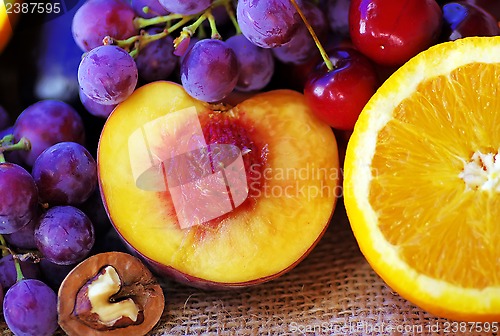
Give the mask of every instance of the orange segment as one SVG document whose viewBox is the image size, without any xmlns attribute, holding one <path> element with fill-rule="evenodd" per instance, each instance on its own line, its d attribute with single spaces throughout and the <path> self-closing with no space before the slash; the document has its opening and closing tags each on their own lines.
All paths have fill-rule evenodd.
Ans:
<svg viewBox="0 0 500 336">
<path fill-rule="evenodd" d="M 433 313 L 444 317 L 472 321 L 499 321 L 500 315 L 500 201 L 500 37 L 486 38 L 470 38 L 438 45 L 420 54 L 392 75 L 370 101 L 361 114 L 348 146 L 345 164 L 345 204 L 352 227 L 361 249 L 376 272 L 392 287 L 404 297 Z"/>
</svg>

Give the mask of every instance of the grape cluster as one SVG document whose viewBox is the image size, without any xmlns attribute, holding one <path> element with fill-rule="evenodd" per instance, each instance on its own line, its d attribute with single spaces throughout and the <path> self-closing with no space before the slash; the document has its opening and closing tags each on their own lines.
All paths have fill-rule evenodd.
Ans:
<svg viewBox="0 0 500 336">
<path fill-rule="evenodd" d="M 72 26 L 74 39 L 85 53 L 78 70 L 81 102 L 93 115 L 107 117 L 115 105 L 126 99 L 139 85 L 158 80 L 172 79 L 181 83 L 189 94 L 200 100 L 208 102 L 219 102 L 235 91 L 256 91 L 265 88 L 271 81 L 275 67 L 275 58 L 293 62 L 303 62 L 314 52 L 314 43 L 290 0 L 262 1 L 255 7 L 251 1 L 240 1 L 236 4 L 230 0 L 177 1 L 169 0 L 139 0 L 129 3 L 118 0 L 89 0 L 76 12 Z M 317 21 L 316 28 L 326 31 L 326 19 L 320 9 L 312 3 L 304 3 L 304 9 L 312 20 Z M 288 43 L 292 44 L 273 55 L 270 48 L 283 46 Z M 219 29 L 226 34 L 227 39 L 222 39 Z"/>
<path fill-rule="evenodd" d="M 0 136 L 0 303 L 5 321 L 12 332 L 18 335 L 52 335 L 58 327 L 57 318 L 57 289 L 64 278 L 76 264 L 95 252 L 108 233 L 111 226 L 97 188 L 97 168 L 95 160 L 85 145 L 86 132 L 82 118 L 77 110 L 67 103 L 54 100 L 43 100 L 30 105 L 19 114 L 13 125 L 9 127 L 10 119 L 7 113 L 1 113 L 5 129 Z"/>
<path fill-rule="evenodd" d="M 491 3 L 471 0 L 454 2 L 429 0 L 396 3 L 380 0 L 363 1 L 359 0 L 270 0 L 264 1 L 242 0 L 200 0 L 196 1 L 158 0 L 134 0 L 130 4 L 116 0 L 89 0 L 78 11 L 73 21 L 73 36 L 82 50 L 88 52 L 80 64 L 79 75 L 82 102 L 93 114 L 105 117 L 111 113 L 113 106 L 127 98 L 138 86 L 152 81 L 168 79 L 180 82 L 188 93 L 196 99 L 211 103 L 222 102 L 235 91 L 254 92 L 273 87 L 277 81 L 281 86 L 291 76 L 291 84 L 303 75 L 294 89 L 303 90 L 315 114 L 335 129 L 351 131 L 361 109 L 384 79 L 397 68 L 419 52 L 436 43 L 468 36 L 498 35 L 499 31 L 497 19 L 487 11 L 498 11 Z M 366 72 L 357 86 L 355 75 Z M 115 17 L 110 13 L 123 13 Z"/>
</svg>

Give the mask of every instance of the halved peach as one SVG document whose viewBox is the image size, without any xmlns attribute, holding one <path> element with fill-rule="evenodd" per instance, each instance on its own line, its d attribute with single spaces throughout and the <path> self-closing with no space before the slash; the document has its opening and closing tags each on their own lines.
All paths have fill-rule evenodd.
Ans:
<svg viewBox="0 0 500 336">
<path fill-rule="evenodd" d="M 138 89 L 112 112 L 103 129 L 98 150 L 98 167 L 101 192 L 111 221 L 123 239 L 159 273 L 199 287 L 210 288 L 247 286 L 272 279 L 289 270 L 307 255 L 322 236 L 329 223 L 338 195 L 339 165 L 336 139 L 331 129 L 312 115 L 301 93 L 287 90 L 273 91 L 256 95 L 233 107 L 206 104 L 191 98 L 180 85 L 169 82 L 154 82 Z"/>
</svg>

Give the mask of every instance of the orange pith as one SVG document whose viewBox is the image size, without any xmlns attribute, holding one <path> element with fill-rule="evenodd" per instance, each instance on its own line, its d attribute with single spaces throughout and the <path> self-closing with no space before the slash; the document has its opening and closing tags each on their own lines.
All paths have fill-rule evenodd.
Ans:
<svg viewBox="0 0 500 336">
<path fill-rule="evenodd" d="M 392 75 L 380 88 L 365 107 L 359 118 L 349 142 L 345 158 L 344 201 L 351 225 L 361 250 L 374 270 L 400 295 L 433 314 L 457 320 L 476 321 L 500 321 L 500 315 L 500 152 L 500 37 L 468 38 L 438 45 L 416 56 Z"/>
<path fill-rule="evenodd" d="M 403 259 L 420 273 L 463 287 L 480 288 L 500 285 L 500 251 L 500 245 L 495 237 L 500 237 L 500 193 L 469 189 L 459 175 L 464 169 L 464 162 L 468 162 L 476 151 L 497 154 L 500 147 L 499 101 L 497 97 L 500 92 L 500 64 L 471 64 L 459 68 L 451 73 L 449 77 L 441 76 L 427 80 L 419 85 L 416 92 L 401 103 L 395 110 L 393 118 L 379 133 L 377 148 L 372 163 L 373 179 L 370 192 L 370 202 L 379 216 L 379 226 L 388 242 L 398 246 Z M 440 260 L 454 260 L 454 265 L 443 264 Z M 465 245 L 463 237 L 470 237 Z M 470 75 L 475 73 L 481 73 L 480 77 Z"/>
</svg>

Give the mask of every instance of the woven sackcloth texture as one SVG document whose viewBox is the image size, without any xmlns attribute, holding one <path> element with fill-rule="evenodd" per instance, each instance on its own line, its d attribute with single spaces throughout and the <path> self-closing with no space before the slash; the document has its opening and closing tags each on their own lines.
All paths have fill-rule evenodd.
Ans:
<svg viewBox="0 0 500 336">
<path fill-rule="evenodd" d="M 464 324 L 436 317 L 420 309 L 391 291 L 369 266 L 360 252 L 349 226 L 342 204 L 339 204 L 328 230 L 311 254 L 290 272 L 273 281 L 253 287 L 231 291 L 207 292 L 168 281 L 163 282 L 166 298 L 166 308 L 160 322 L 149 335 L 332 335 L 496 335 L 497 333 L 478 332 L 474 324 Z M 11 335 L 1 318 L 0 329 L 3 335 Z"/>
</svg>

